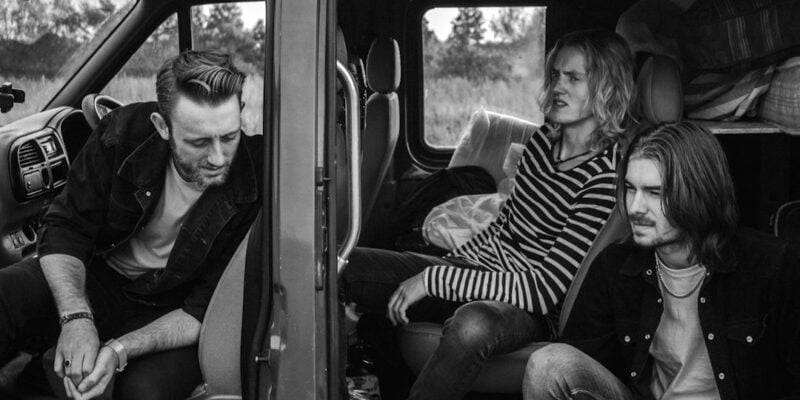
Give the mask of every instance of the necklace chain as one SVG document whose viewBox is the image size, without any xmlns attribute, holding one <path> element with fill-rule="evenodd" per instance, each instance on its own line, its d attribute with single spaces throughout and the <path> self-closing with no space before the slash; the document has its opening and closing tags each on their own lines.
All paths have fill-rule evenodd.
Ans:
<svg viewBox="0 0 800 400">
<path fill-rule="evenodd" d="M 673 297 L 678 299 L 682 299 L 688 297 L 698 289 L 701 285 L 705 277 L 704 275 L 698 282 L 691 290 L 686 293 L 682 295 L 678 295 L 672 290 L 669 287 L 666 283 L 661 273 L 661 268 L 664 267 L 657 253 L 655 255 L 656 266 L 656 270 L 658 277 L 662 284 L 666 292 Z"/>
<path fill-rule="evenodd" d="M 559 148 L 554 160 L 554 165 L 557 166 L 561 164 L 572 160 L 590 153 L 591 149 L 587 150 L 583 152 L 564 159 L 561 158 L 561 153 L 563 150 L 563 137 L 560 137 L 558 144 Z"/>
</svg>

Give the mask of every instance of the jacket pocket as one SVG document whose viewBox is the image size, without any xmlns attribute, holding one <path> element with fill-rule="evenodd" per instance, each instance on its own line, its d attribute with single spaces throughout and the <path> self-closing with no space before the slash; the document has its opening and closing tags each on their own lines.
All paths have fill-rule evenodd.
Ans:
<svg viewBox="0 0 800 400">
<path fill-rule="evenodd" d="M 766 315 L 751 318 L 726 322 L 727 335 L 730 352 L 730 359 L 737 375 L 747 380 L 761 381 L 766 371 L 772 368 L 775 361 L 772 357 L 773 353 L 766 337 Z"/>
</svg>

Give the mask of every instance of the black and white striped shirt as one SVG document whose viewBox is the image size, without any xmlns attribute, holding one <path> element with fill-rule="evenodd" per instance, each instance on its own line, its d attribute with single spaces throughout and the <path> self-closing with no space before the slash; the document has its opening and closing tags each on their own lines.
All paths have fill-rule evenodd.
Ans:
<svg viewBox="0 0 800 400">
<path fill-rule="evenodd" d="M 424 270 L 424 283 L 428 295 L 452 301 L 497 300 L 514 305 L 526 311 L 540 315 L 553 311 L 563 298 L 585 255 L 614 207 L 614 150 L 611 146 L 590 159 L 567 171 L 559 171 L 552 159 L 552 144 L 547 136 L 554 128 L 544 125 L 533 134 L 527 145 L 516 175 L 516 186 L 497 219 L 484 230 L 450 254 L 478 265 L 481 269 L 469 269 L 443 265 L 430 266 Z"/>
</svg>

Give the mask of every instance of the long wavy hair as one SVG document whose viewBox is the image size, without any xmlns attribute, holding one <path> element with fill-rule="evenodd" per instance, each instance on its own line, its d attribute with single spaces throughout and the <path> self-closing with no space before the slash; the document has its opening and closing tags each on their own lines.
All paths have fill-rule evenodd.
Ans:
<svg viewBox="0 0 800 400">
<path fill-rule="evenodd" d="M 716 138 L 707 130 L 698 124 L 690 121 L 656 125 L 647 128 L 633 139 L 618 167 L 616 197 L 621 213 L 627 218 L 624 181 L 630 159 L 639 158 L 652 160 L 659 166 L 662 180 L 662 205 L 665 216 L 671 225 L 681 232 L 699 261 L 710 267 L 721 262 L 721 250 L 735 232 L 738 218 L 737 205 L 733 182 L 725 154 Z"/>
<path fill-rule="evenodd" d="M 605 30 L 584 30 L 569 33 L 561 37 L 547 55 L 545 73 L 543 96 L 540 102 L 541 111 L 546 115 L 550 112 L 554 97 L 554 92 L 557 82 L 553 78 L 551 72 L 556 58 L 561 50 L 568 47 L 579 50 L 584 55 L 587 72 L 592 113 L 599 123 L 600 129 L 593 134 L 591 146 L 596 150 L 627 139 L 625 134 L 636 125 L 637 119 L 634 113 L 636 109 L 636 86 L 634 80 L 634 58 L 625 40 L 615 33 Z"/>
<path fill-rule="evenodd" d="M 231 56 L 222 52 L 210 50 L 195 51 L 188 50 L 164 62 L 157 75 L 156 84 L 156 91 L 159 111 L 169 125 L 171 112 L 173 111 L 178 94 L 186 96 L 194 101 L 212 105 L 217 105 L 229 99 L 235 95 L 241 105 L 243 86 L 246 76 L 234 66 Z"/>
</svg>

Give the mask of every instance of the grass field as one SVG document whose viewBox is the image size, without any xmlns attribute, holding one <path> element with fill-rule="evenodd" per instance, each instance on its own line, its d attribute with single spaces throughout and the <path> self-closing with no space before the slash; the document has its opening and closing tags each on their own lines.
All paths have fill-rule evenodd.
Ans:
<svg viewBox="0 0 800 400">
<path fill-rule="evenodd" d="M 26 93 L 26 102 L 21 104 L 15 104 L 11 112 L 4 114 L 0 114 L 0 125 L 4 125 L 25 116 L 30 115 L 43 109 L 51 97 L 55 95 L 55 91 L 62 85 L 62 81 L 43 78 L 25 78 L 3 77 L 3 81 L 12 82 L 14 88 L 24 89 Z M 102 93 L 107 94 L 125 103 L 155 100 L 155 76 L 149 77 L 139 77 L 120 75 L 109 83 Z M 249 134 L 262 134 L 263 78 L 256 75 L 247 78 L 243 91 L 243 99 L 246 105 L 242 115 L 243 129 Z"/>
<path fill-rule="evenodd" d="M 488 110 L 512 115 L 535 122 L 542 122 L 537 102 L 541 81 L 522 80 L 509 82 L 505 81 L 487 81 L 476 83 L 460 78 L 446 78 L 426 81 L 425 102 L 424 106 L 425 136 L 429 145 L 440 147 L 454 146 L 467 126 L 471 114 L 482 107 Z M 49 99 L 61 85 L 60 81 L 41 78 L 3 78 L 13 83 L 14 87 L 26 90 L 26 103 L 16 104 L 10 113 L 0 115 L 0 124 L 5 124 L 43 109 Z M 138 77 L 122 75 L 114 79 L 102 92 L 125 103 L 155 100 L 155 77 Z M 243 127 L 247 133 L 262 133 L 263 79 L 259 76 L 249 76 L 245 84 L 243 96 L 246 104 L 243 114 Z"/>
<path fill-rule="evenodd" d="M 455 146 L 467 127 L 471 115 L 481 107 L 488 110 L 511 115 L 538 123 L 543 121 L 537 102 L 542 84 L 541 80 L 495 81 L 471 82 L 462 78 L 441 78 L 425 80 L 424 121 L 426 143 L 435 147 L 448 147 Z"/>
</svg>

